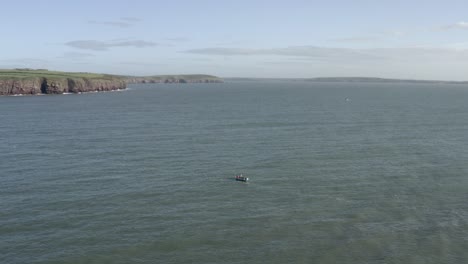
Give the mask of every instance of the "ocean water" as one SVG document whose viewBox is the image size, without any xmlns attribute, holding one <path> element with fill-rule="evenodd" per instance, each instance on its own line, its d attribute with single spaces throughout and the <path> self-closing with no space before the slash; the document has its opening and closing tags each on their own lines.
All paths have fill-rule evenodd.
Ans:
<svg viewBox="0 0 468 264">
<path fill-rule="evenodd" d="M 468 263 L 468 87 L 460 85 L 423 84 L 264 82 L 228 82 L 223 84 L 133 85 L 127 91 L 76 95 L 0 97 L 0 263 L 361 263 Z M 236 173 L 243 173 L 252 179 L 248 184 L 232 180 Z"/>
</svg>

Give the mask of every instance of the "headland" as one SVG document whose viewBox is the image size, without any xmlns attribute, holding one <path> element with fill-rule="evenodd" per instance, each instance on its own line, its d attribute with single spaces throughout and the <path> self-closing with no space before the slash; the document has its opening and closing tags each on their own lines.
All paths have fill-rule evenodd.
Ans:
<svg viewBox="0 0 468 264">
<path fill-rule="evenodd" d="M 29 95 L 52 94 L 78 93 L 108 91 L 124 89 L 131 83 L 211 83 L 224 82 L 221 78 L 209 75 L 166 75 L 142 76 L 130 76 L 103 74 L 83 72 L 70 72 L 50 71 L 46 69 L 2 69 L 0 72 L 0 95 Z"/>
</svg>

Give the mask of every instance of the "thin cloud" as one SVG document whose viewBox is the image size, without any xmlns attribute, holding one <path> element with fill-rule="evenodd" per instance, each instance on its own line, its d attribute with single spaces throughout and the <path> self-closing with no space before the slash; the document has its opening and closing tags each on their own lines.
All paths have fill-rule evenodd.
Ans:
<svg viewBox="0 0 468 264">
<path fill-rule="evenodd" d="M 92 57 L 96 55 L 90 53 L 74 52 L 66 52 L 61 56 L 60 56 L 56 58 L 65 59 L 81 59 L 89 57 Z"/>
<path fill-rule="evenodd" d="M 456 23 L 448 25 L 446 25 L 439 28 L 442 30 L 448 30 L 457 29 L 468 30 L 468 22 L 461 21 Z"/>
<path fill-rule="evenodd" d="M 104 25 L 116 27 L 123 28 L 131 27 L 133 24 L 127 22 L 121 21 L 99 21 L 91 20 L 87 22 L 91 24 Z"/>
<path fill-rule="evenodd" d="M 395 30 L 387 30 L 385 31 L 375 32 L 375 33 L 367 35 L 361 36 L 355 36 L 339 38 L 330 39 L 330 41 L 339 42 L 345 42 L 349 43 L 351 42 L 355 43 L 364 42 L 368 42 L 383 41 L 384 39 L 391 38 L 397 38 L 407 36 L 409 35 L 409 32 L 405 31 Z M 418 31 L 414 30 L 413 30 L 412 34 Z"/>
<path fill-rule="evenodd" d="M 456 27 L 466 29 L 468 29 L 468 22 L 458 22 L 457 24 L 456 22 Z"/>
<path fill-rule="evenodd" d="M 175 37 L 171 38 L 166 38 L 165 40 L 176 42 L 185 42 L 189 41 L 189 39 L 185 37 Z"/>
<path fill-rule="evenodd" d="M 122 17 L 118 20 L 106 21 L 92 20 L 88 21 L 88 23 L 98 25 L 103 25 L 122 28 L 127 28 L 135 25 L 136 23 L 141 21 L 141 19 L 134 17 Z"/>
<path fill-rule="evenodd" d="M 227 48 L 221 47 L 219 48 L 208 48 L 192 49 L 184 51 L 185 53 L 189 53 L 205 55 L 219 55 L 223 56 L 240 55 L 257 55 L 264 54 L 268 50 L 256 49 L 251 49 L 245 48 L 247 49 L 239 48 Z"/>
<path fill-rule="evenodd" d="M 115 47 L 129 47 L 142 48 L 155 46 L 159 45 L 156 43 L 142 40 L 124 41 L 111 41 L 87 40 L 77 40 L 75 41 L 66 42 L 65 45 L 78 49 L 88 50 L 101 51 L 105 51 Z"/>
<path fill-rule="evenodd" d="M 367 36 L 363 36 L 361 37 L 357 37 L 339 38 L 331 39 L 331 41 L 338 42 L 368 42 L 377 41 L 381 39 L 379 38 L 374 36 L 370 36 L 366 37 Z"/>
<path fill-rule="evenodd" d="M 168 64 L 162 63 L 147 62 L 137 61 L 121 61 L 120 64 L 136 66 L 143 67 L 164 66 Z"/>
<path fill-rule="evenodd" d="M 0 60 L 0 63 L 18 63 L 22 64 L 31 63 L 47 63 L 51 62 L 49 60 L 34 58 L 17 58 L 15 59 L 8 59 Z"/>
<path fill-rule="evenodd" d="M 351 58 L 355 57 L 372 59 L 376 57 L 375 55 L 367 53 L 363 50 L 339 48 L 333 48 L 310 46 L 294 46 L 290 47 L 282 48 L 262 49 L 242 48 L 208 48 L 185 50 L 186 53 L 209 55 L 232 56 L 239 55 L 243 56 L 268 55 L 298 57 L 317 58 Z"/>
<path fill-rule="evenodd" d="M 388 30 L 386 31 L 380 32 L 382 35 L 394 37 L 400 37 L 405 36 L 409 34 L 410 33 L 406 31 L 394 30 Z M 418 31 L 419 30 L 413 30 L 412 33 L 414 33 Z"/>
<path fill-rule="evenodd" d="M 244 43 L 241 41 L 226 41 L 228 42 L 222 42 L 214 44 L 217 46 L 225 46 L 240 45 Z"/>
<path fill-rule="evenodd" d="M 454 43 L 450 43 L 445 45 L 447 48 L 457 50 L 464 50 L 468 49 L 468 42 L 458 42 Z"/>
<path fill-rule="evenodd" d="M 0 60 L 0 67 L 5 68 L 29 68 L 36 69 L 40 68 L 43 69 L 48 68 L 51 63 L 51 61 L 42 59 L 34 58 L 18 58 L 14 59 L 6 59 Z"/>
<path fill-rule="evenodd" d="M 407 61 L 430 62 L 453 60 L 457 61 L 462 60 L 468 60 L 468 49 L 435 48 L 421 47 L 399 48 L 382 48 L 362 49 L 340 48 L 335 48 L 308 46 L 295 46 L 293 47 L 266 49 L 236 48 L 215 48 L 193 49 L 185 51 L 187 53 L 204 55 L 223 56 L 260 56 L 264 55 L 294 58 L 309 60 L 332 61 Z"/>
<path fill-rule="evenodd" d="M 134 22 L 138 22 L 143 21 L 139 18 L 135 17 L 121 17 L 120 19 L 125 21 Z"/>
</svg>

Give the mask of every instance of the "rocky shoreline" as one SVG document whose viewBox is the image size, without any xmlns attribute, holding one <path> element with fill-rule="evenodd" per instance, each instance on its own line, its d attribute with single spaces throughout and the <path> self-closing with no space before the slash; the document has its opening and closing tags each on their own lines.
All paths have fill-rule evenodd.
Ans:
<svg viewBox="0 0 468 264">
<path fill-rule="evenodd" d="M 171 75 L 151 76 L 143 77 L 85 73 L 75 73 L 55 72 L 44 70 L 30 70 L 17 69 L 13 70 L 0 70 L 0 96 L 17 95 L 33 95 L 79 93 L 108 91 L 121 90 L 126 89 L 127 84 L 142 83 L 219 83 L 224 81 L 218 77 L 207 75 Z"/>
<path fill-rule="evenodd" d="M 108 91 L 124 89 L 126 88 L 126 82 L 122 80 L 88 79 L 84 78 L 79 79 L 75 78 L 71 78 L 55 79 L 51 80 L 46 78 L 33 78 L 31 79 L 14 79 L 0 80 L 0 95 L 14 95 L 21 94 L 26 95 L 49 94 L 79 93 L 99 91 Z"/>
</svg>

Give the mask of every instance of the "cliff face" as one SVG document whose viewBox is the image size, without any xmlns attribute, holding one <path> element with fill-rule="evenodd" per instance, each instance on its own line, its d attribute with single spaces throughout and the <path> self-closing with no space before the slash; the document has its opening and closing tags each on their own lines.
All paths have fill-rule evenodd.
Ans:
<svg viewBox="0 0 468 264">
<path fill-rule="evenodd" d="M 69 72 L 49 71 L 45 69 L 0 69 L 0 95 L 16 95 L 21 94 L 25 95 L 44 94 L 52 94 L 75 93 L 98 91 L 108 91 L 121 89 L 125 89 L 128 83 L 216 83 L 223 82 L 223 79 L 210 75 L 198 74 L 176 75 L 157 75 L 140 77 L 90 73 L 86 72 Z"/>
<path fill-rule="evenodd" d="M 104 79 L 71 78 L 45 78 L 35 77 L 37 78 L 9 79 L 0 79 L 0 95 L 10 95 L 21 94 L 25 95 L 44 94 L 53 94 L 74 93 L 98 91 L 108 91 L 122 89 L 126 89 L 126 82 L 121 79 L 108 80 Z"/>
<path fill-rule="evenodd" d="M 0 95 L 5 95 L 26 94 L 41 94 L 41 86 L 43 82 L 42 78 L 32 78 L 30 79 L 0 79 Z"/>
<path fill-rule="evenodd" d="M 47 94 L 77 93 L 83 92 L 104 91 L 108 91 L 122 89 L 126 89 L 126 84 L 124 80 L 117 80 L 94 79 L 80 78 L 68 78 L 64 79 L 44 79 L 41 88 L 42 93 Z"/>
</svg>

